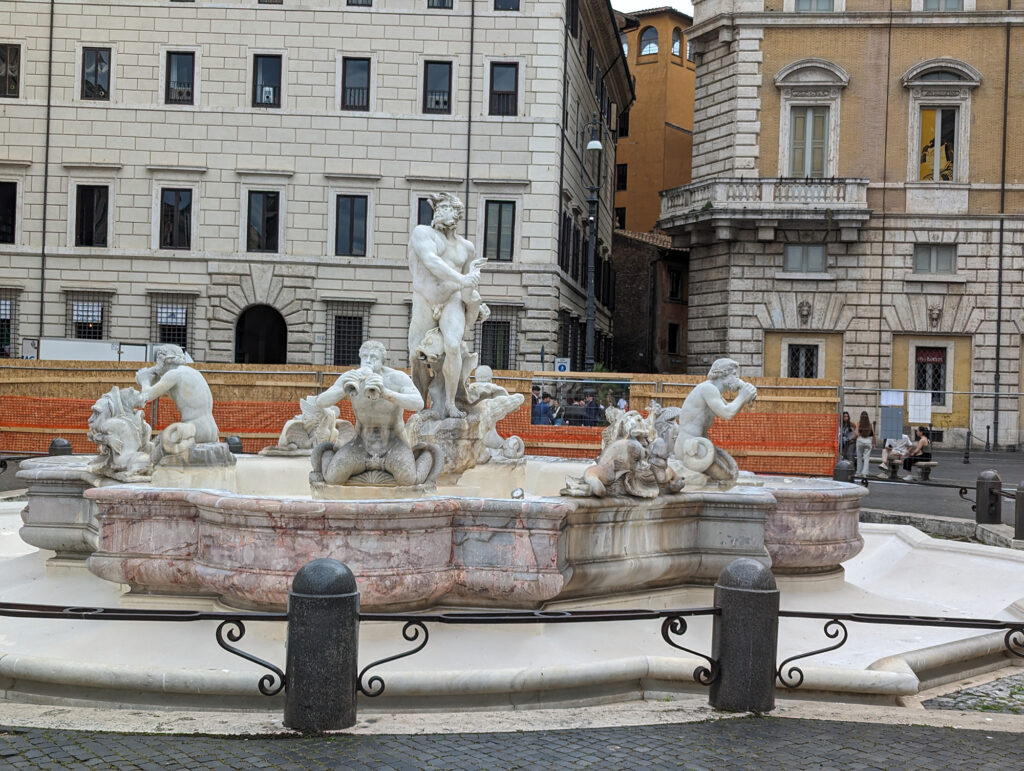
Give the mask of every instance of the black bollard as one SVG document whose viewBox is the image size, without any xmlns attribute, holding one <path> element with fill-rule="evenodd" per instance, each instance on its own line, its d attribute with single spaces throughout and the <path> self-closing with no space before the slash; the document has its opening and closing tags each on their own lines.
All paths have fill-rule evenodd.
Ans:
<svg viewBox="0 0 1024 771">
<path fill-rule="evenodd" d="M 358 649 L 359 597 L 354 576 L 347 566 L 333 559 L 316 559 L 302 567 L 295 576 L 288 600 L 287 679 L 284 719 L 285 727 L 305 733 L 313 733 L 350 727 L 356 723 L 356 702 Z"/>
<path fill-rule="evenodd" d="M 780 594 L 770 568 L 751 558 L 739 558 L 730 563 L 720 574 L 714 590 L 714 603 L 722 612 L 713 619 L 712 656 L 720 666 L 720 676 L 710 685 L 709 703 L 715 710 L 769 712 L 775 708 L 775 690 L 779 603 Z"/>
<path fill-rule="evenodd" d="M 48 456 L 60 456 L 73 454 L 71 445 L 69 441 L 61 437 L 56 437 L 50 443 L 48 449 Z"/>
<path fill-rule="evenodd" d="M 843 482 L 853 483 L 855 476 L 855 467 L 852 462 L 844 459 L 837 462 L 834 468 L 833 475 L 833 480 Z"/>
<path fill-rule="evenodd" d="M 1001 479 L 997 471 L 991 469 L 982 472 L 978 475 L 976 483 L 976 496 L 975 511 L 977 524 L 1001 524 Z"/>
<path fill-rule="evenodd" d="M 1024 481 L 1018 484 L 1015 493 L 1015 506 L 1014 529 L 1014 540 L 1024 540 Z"/>
<path fill-rule="evenodd" d="M 237 436 L 232 435 L 225 438 L 225 442 L 228 446 L 232 454 L 236 455 L 244 452 L 241 439 Z"/>
</svg>

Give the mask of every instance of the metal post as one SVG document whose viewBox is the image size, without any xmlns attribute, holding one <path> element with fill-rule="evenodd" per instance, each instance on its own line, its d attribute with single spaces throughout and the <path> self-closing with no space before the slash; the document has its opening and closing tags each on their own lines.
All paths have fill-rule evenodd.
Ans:
<svg viewBox="0 0 1024 771">
<path fill-rule="evenodd" d="M 976 482 L 976 496 L 975 511 L 977 524 L 1001 524 L 1001 479 L 997 471 L 991 469 L 980 472 Z"/>
<path fill-rule="evenodd" d="M 991 426 L 987 424 L 986 431 L 985 452 L 991 452 L 990 434 Z"/>
<path fill-rule="evenodd" d="M 855 467 L 853 463 L 844 459 L 838 461 L 834 467 L 833 476 L 833 480 L 843 482 L 853 483 L 855 475 Z"/>
<path fill-rule="evenodd" d="M 963 460 L 962 462 L 965 464 L 970 464 L 970 450 L 972 438 L 972 434 L 969 428 L 966 435 L 966 441 Z"/>
<path fill-rule="evenodd" d="M 595 273 L 597 230 L 598 200 L 597 193 L 599 188 L 593 185 L 589 190 L 588 200 L 589 212 L 590 236 L 588 247 L 587 262 L 586 328 L 585 335 L 585 370 L 591 373 L 594 369 L 595 315 Z"/>
<path fill-rule="evenodd" d="M 720 574 L 714 590 L 714 605 L 722 611 L 713 620 L 712 658 L 719 664 L 719 674 L 710 687 L 709 703 L 715 710 L 768 712 L 774 709 L 778 628 L 779 594 L 774 577 L 769 568 L 750 558 L 739 558 L 730 563 Z"/>
<path fill-rule="evenodd" d="M 359 597 L 354 576 L 347 566 L 333 559 L 323 558 L 308 563 L 297 572 L 289 595 L 286 669 L 287 683 L 284 716 L 284 726 L 307 734 L 350 727 L 356 723 Z"/>
<path fill-rule="evenodd" d="M 1014 528 L 1014 540 L 1024 540 L 1024 481 L 1018 484 L 1015 493 L 1015 505 Z"/>
</svg>

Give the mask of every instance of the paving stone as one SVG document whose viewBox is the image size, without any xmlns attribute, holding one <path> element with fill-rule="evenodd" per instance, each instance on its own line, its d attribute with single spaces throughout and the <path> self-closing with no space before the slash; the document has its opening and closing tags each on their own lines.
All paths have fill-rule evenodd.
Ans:
<svg viewBox="0 0 1024 771">
<path fill-rule="evenodd" d="M 1024 673 L 1002 678 L 985 684 L 956 691 L 924 701 L 923 705 L 928 709 L 979 711 L 1024 714 Z"/>
</svg>

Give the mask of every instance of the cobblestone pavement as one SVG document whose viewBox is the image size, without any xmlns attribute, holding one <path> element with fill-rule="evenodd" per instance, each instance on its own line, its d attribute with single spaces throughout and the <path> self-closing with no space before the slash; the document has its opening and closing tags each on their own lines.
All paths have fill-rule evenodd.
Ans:
<svg viewBox="0 0 1024 771">
<path fill-rule="evenodd" d="M 1019 734 L 917 726 L 900 726 L 830 721 L 769 718 L 741 718 L 704 723 L 518 733 L 477 734 L 248 738 L 122 734 L 10 728 L 0 730 L 0 765 L 4 768 L 229 769 L 252 768 L 297 769 L 337 768 L 354 769 L 550 769 L 554 768 L 823 769 L 1007 769 L 1024 767 L 1024 745 Z"/>
<path fill-rule="evenodd" d="M 945 694 L 922 702 L 926 709 L 962 710 L 1024 714 L 1024 673 L 991 681 L 985 684 Z"/>
</svg>

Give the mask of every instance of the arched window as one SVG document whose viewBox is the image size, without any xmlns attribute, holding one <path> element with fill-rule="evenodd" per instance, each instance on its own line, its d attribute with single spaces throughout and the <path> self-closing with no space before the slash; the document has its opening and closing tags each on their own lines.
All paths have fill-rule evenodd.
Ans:
<svg viewBox="0 0 1024 771">
<path fill-rule="evenodd" d="M 619 35 L 621 46 L 622 46 L 623 56 L 628 56 L 628 42 L 627 37 L 624 32 Z"/>
<path fill-rule="evenodd" d="M 648 55 L 657 54 L 659 49 L 658 42 L 658 33 L 655 28 L 650 26 L 642 29 L 639 40 L 639 55 L 643 56 Z"/>
<path fill-rule="evenodd" d="M 681 56 L 681 44 L 682 36 L 679 28 L 674 28 L 672 35 L 672 43 L 671 52 L 673 56 Z"/>
</svg>

